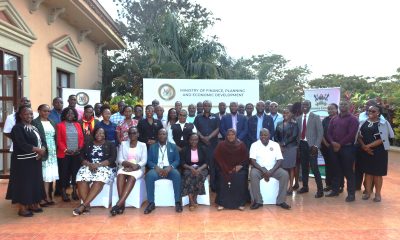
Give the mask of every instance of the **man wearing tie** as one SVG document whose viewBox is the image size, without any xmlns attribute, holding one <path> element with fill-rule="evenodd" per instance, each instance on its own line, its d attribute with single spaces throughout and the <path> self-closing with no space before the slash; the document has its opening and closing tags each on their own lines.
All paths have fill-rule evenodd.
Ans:
<svg viewBox="0 0 400 240">
<path fill-rule="evenodd" d="M 231 102 L 229 106 L 230 112 L 230 114 L 228 114 L 224 115 L 221 119 L 220 128 L 220 133 L 223 139 L 225 139 L 226 135 L 228 129 L 232 128 L 236 130 L 237 134 L 237 136 L 241 141 L 246 142 L 247 132 L 247 120 L 245 116 L 240 114 L 238 114 L 238 103 L 236 102 Z"/>
<path fill-rule="evenodd" d="M 308 99 L 302 102 L 301 106 L 303 114 L 298 117 L 297 120 L 298 127 L 301 131 L 299 135 L 299 145 L 300 157 L 302 169 L 302 179 L 303 187 L 299 191 L 300 194 L 305 193 L 309 191 L 308 183 L 309 173 L 309 165 L 313 171 L 317 187 L 317 193 L 315 194 L 315 198 L 319 198 L 323 197 L 323 187 L 320 172 L 319 172 L 317 159 L 318 155 L 318 149 L 322 140 L 323 134 L 323 129 L 321 121 L 319 116 L 311 112 L 309 112 L 311 107 L 311 103 Z"/>
</svg>

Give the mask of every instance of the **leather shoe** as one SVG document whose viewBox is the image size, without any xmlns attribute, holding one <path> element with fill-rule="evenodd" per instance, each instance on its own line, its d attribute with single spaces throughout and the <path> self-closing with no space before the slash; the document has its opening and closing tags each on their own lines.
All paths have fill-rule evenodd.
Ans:
<svg viewBox="0 0 400 240">
<path fill-rule="evenodd" d="M 262 205 L 264 204 L 262 204 L 255 202 L 250 206 L 251 211 L 252 210 L 253 210 L 257 209 L 264 206 Z"/>
<path fill-rule="evenodd" d="M 330 186 L 326 186 L 323 190 L 324 192 L 328 192 L 332 190 L 332 187 Z"/>
<path fill-rule="evenodd" d="M 297 192 L 300 194 L 309 192 L 309 189 L 307 187 L 303 187 Z"/>
<path fill-rule="evenodd" d="M 286 210 L 288 210 L 292 207 L 291 206 L 284 202 L 283 203 L 277 204 L 276 205 Z"/>
<path fill-rule="evenodd" d="M 355 195 L 348 195 L 345 200 L 347 202 L 351 202 L 355 201 Z"/>
<path fill-rule="evenodd" d="M 156 203 L 152 202 L 151 203 L 150 202 L 144 211 L 144 214 L 148 214 L 152 212 L 155 208 L 155 204 Z"/>
<path fill-rule="evenodd" d="M 339 193 L 335 192 L 336 191 L 331 191 L 330 193 L 325 195 L 325 197 L 334 197 L 339 196 Z"/>
<path fill-rule="evenodd" d="M 344 189 L 342 186 L 340 189 L 339 187 L 339 193 L 343 193 Z"/>
<path fill-rule="evenodd" d="M 320 198 L 324 196 L 324 195 L 323 191 L 319 191 L 315 194 L 315 198 Z"/>
<path fill-rule="evenodd" d="M 28 210 L 24 211 L 18 211 L 18 215 L 22 217 L 32 217 L 33 216 L 33 212 Z"/>
<path fill-rule="evenodd" d="M 176 202 L 175 205 L 175 211 L 179 213 L 181 213 L 183 210 L 181 202 Z"/>
</svg>

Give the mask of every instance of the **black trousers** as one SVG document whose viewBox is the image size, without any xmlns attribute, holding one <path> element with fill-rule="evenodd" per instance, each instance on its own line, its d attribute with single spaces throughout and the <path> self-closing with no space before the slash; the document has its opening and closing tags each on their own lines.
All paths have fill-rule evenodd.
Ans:
<svg viewBox="0 0 400 240">
<path fill-rule="evenodd" d="M 60 159 L 60 168 L 59 173 L 60 171 L 60 182 L 61 188 L 67 188 L 69 185 L 70 181 L 73 186 L 77 185 L 76 184 L 76 176 L 79 169 L 81 165 L 80 156 L 81 155 L 66 155 L 65 158 Z"/>
<path fill-rule="evenodd" d="M 332 186 L 332 172 L 331 161 L 329 152 L 329 148 L 322 144 L 320 149 L 321 153 L 323 156 L 325 163 L 325 172 L 326 176 L 325 181 L 326 186 Z"/>
<path fill-rule="evenodd" d="M 310 151 L 310 147 L 306 141 L 300 141 L 299 148 L 300 152 L 300 156 L 302 171 L 302 177 L 303 187 L 308 188 L 309 173 L 309 169 L 310 167 L 314 175 L 318 191 L 323 191 L 323 186 L 321 176 L 319 171 L 317 159 L 318 155 L 312 156 Z"/>
<path fill-rule="evenodd" d="M 343 179 L 343 176 L 346 177 L 347 185 L 347 190 L 349 195 L 355 195 L 355 176 L 353 168 L 354 163 L 355 159 L 355 151 L 353 145 L 345 145 L 347 146 L 342 146 L 338 152 L 334 152 L 332 147 L 330 147 L 330 153 L 332 164 L 333 173 L 332 184 L 332 191 L 337 192 L 339 191 L 340 183 Z"/>
</svg>

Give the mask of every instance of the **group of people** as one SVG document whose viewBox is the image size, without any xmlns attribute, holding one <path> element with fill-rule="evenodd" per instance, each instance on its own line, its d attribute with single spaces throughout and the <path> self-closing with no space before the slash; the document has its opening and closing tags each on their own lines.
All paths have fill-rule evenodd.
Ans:
<svg viewBox="0 0 400 240">
<path fill-rule="evenodd" d="M 76 95 L 68 97 L 68 105 L 65 109 L 61 98 L 53 99 L 53 107 L 43 104 L 39 106 L 37 117 L 32 110 L 28 98 L 22 98 L 17 112 L 7 117 L 3 133 L 13 141 L 9 184 L 6 198 L 19 205 L 18 215 L 28 217 L 43 211 L 42 207 L 53 205 L 53 193 L 60 194 L 62 201 L 80 200 L 81 204 L 73 210 L 73 215 L 80 215 L 90 211 L 90 204 L 101 191 L 104 185 L 116 181 L 119 199 L 109 212 L 113 216 L 124 213 L 125 202 L 139 178 L 145 178 L 148 203 L 143 213 L 150 214 L 155 208 L 155 181 L 168 178 L 173 184 L 176 212 L 182 212 L 182 196 L 189 196 L 189 210 L 194 211 L 197 206 L 197 196 L 205 194 L 206 186 L 216 193 L 217 210 L 226 208 L 244 210 L 245 204 L 251 200 L 250 210 L 264 206 L 259 183 L 274 178 L 279 181 L 279 191 L 275 204 L 284 209 L 291 209 L 285 198 L 296 190 L 300 194 L 309 192 L 308 182 L 309 168 L 313 171 L 317 187 L 316 198 L 324 197 L 324 191 L 330 191 L 325 197 L 336 197 L 343 191 L 344 177 L 346 178 L 348 195 L 346 201 L 355 201 L 355 190 L 361 188 L 362 177 L 365 173 L 363 199 L 369 199 L 375 186 L 375 202 L 381 201 L 382 176 L 387 174 L 389 138 L 393 136 L 393 130 L 381 114 L 381 108 L 371 100 L 366 103 L 366 112 L 359 115 L 359 120 L 349 112 L 349 103 L 345 101 L 327 106 L 329 115 L 321 122 L 320 117 L 310 112 L 311 102 L 305 101 L 292 104 L 278 112 L 278 102 L 260 101 L 255 104 L 256 114 L 253 115 L 254 105 L 250 103 L 245 105 L 234 102 L 229 103 L 230 113 L 226 113 L 227 104 L 223 102 L 218 104 L 219 113 L 211 114 L 212 102 L 206 101 L 188 105 L 188 110 L 182 109 L 182 103 L 177 101 L 164 117 L 164 108 L 155 100 L 143 110 L 143 106 L 128 106 L 124 101 L 118 102 L 118 112 L 112 114 L 109 107 L 100 103 L 84 106 L 83 111 L 76 106 Z M 319 148 L 325 158 L 327 176 L 324 189 L 317 162 Z M 299 189 L 299 169 L 301 169 L 303 186 Z M 209 176 L 210 186 L 203 184 Z M 71 195 L 66 192 L 72 186 Z"/>
</svg>

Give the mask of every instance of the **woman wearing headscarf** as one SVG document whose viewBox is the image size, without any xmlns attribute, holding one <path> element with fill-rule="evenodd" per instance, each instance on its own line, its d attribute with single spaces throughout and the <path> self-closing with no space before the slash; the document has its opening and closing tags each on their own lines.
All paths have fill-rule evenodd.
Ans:
<svg viewBox="0 0 400 240">
<path fill-rule="evenodd" d="M 375 187 L 375 196 L 373 200 L 375 202 L 381 202 L 381 192 L 383 181 L 383 176 L 387 176 L 388 164 L 388 150 L 390 146 L 389 138 L 394 138 L 394 133 L 389 122 L 384 119 L 380 118 L 382 111 L 380 106 L 376 105 L 368 108 L 368 119 L 361 122 L 359 126 L 358 142 L 360 145 L 361 150 L 360 163 L 362 169 L 365 174 L 365 184 L 366 192 L 361 199 L 368 200 L 373 190 L 373 183 Z"/>
<path fill-rule="evenodd" d="M 225 208 L 244 210 L 244 206 L 249 199 L 248 184 L 248 175 L 249 157 L 246 145 L 237 138 L 235 129 L 228 129 L 227 132 L 226 139 L 218 144 L 215 150 L 214 155 L 215 161 L 217 165 L 217 175 L 216 202 L 218 205 L 218 210 L 221 210 Z"/>
</svg>

